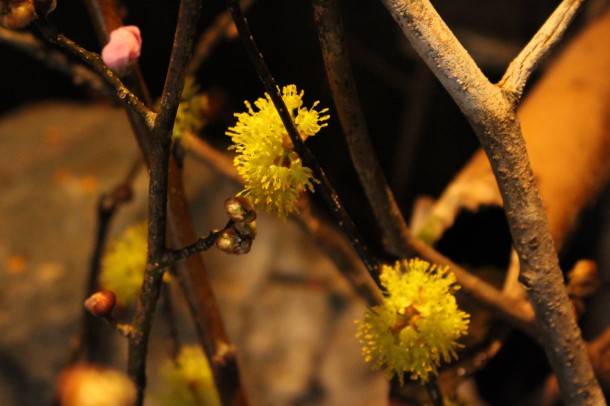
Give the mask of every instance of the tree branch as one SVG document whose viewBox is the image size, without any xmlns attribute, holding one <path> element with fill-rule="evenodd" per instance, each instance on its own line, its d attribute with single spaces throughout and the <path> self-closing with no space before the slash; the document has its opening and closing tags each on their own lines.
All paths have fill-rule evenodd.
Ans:
<svg viewBox="0 0 610 406">
<path fill-rule="evenodd" d="M 347 142 L 351 158 L 376 219 L 382 230 L 386 249 L 391 253 L 399 257 L 413 255 L 409 245 L 410 234 L 405 220 L 395 200 L 375 153 L 368 132 L 354 80 L 348 54 L 340 9 L 337 0 L 312 0 L 314 15 L 328 79 L 337 111 Z"/>
<path fill-rule="evenodd" d="M 584 0 L 563 0 L 526 46 L 522 50 L 516 58 L 509 65 L 503 77 L 498 84 L 503 90 L 513 93 L 515 97 L 520 98 L 523 92 L 524 87 L 528 79 L 539 63 L 548 53 L 561 39 L 567 28 L 582 4 Z"/>
<path fill-rule="evenodd" d="M 172 53 L 160 105 L 160 111 L 156 116 L 152 130 L 149 161 L 150 175 L 148 209 L 148 242 L 147 263 L 142 287 L 132 325 L 135 334 L 129 339 L 128 352 L 128 372 L 134 381 L 138 390 L 138 405 L 142 405 L 146 383 L 146 374 L 145 369 L 149 335 L 164 273 L 158 266 L 165 253 L 167 213 L 168 173 L 172 129 L 186 75 L 187 66 L 189 62 L 200 10 L 200 2 L 196 0 L 181 0 Z"/>
<path fill-rule="evenodd" d="M 378 277 L 378 261 L 372 254 L 356 227 L 353 221 L 343 206 L 336 192 L 312 153 L 305 145 L 280 94 L 277 86 L 254 40 L 243 12 L 237 0 L 226 0 L 230 9 L 235 23 L 247 53 L 259 77 L 279 114 L 296 151 L 305 165 L 311 169 L 315 178 L 321 182 L 315 185 L 324 200 L 331 210 L 338 224 L 348 237 L 352 245 L 358 253 L 370 274 L 376 281 Z"/>
<path fill-rule="evenodd" d="M 509 297 L 493 286 L 468 271 L 420 240 L 412 238 L 409 242 L 411 248 L 416 254 L 429 261 L 442 266 L 448 266 L 456 276 L 458 284 L 462 287 L 465 293 L 482 305 L 488 308 L 494 315 L 531 336 L 537 340 L 537 332 L 535 328 L 533 309 L 527 300 Z M 361 294 L 370 305 L 378 304 L 379 296 L 379 291 L 370 286 L 357 271 L 358 265 L 354 262 L 352 252 L 341 244 L 341 238 L 337 231 L 322 219 L 311 212 L 310 204 L 306 202 L 301 208 L 301 213 L 293 218 L 314 237 L 333 260 L 338 268 Z M 209 163 L 214 169 L 233 181 L 242 184 L 242 180 L 226 154 L 222 154 L 201 140 L 194 138 L 188 139 L 188 150 L 200 159 Z"/>
<path fill-rule="evenodd" d="M 118 98 L 123 101 L 126 106 L 144 119 L 149 129 L 153 127 L 153 124 L 156 118 L 156 114 L 145 106 L 137 96 L 130 91 L 123 83 L 116 74 L 107 68 L 100 55 L 86 50 L 66 37 L 45 21 L 36 20 L 36 25 L 45 38 L 50 42 L 59 46 L 66 50 L 89 66 L 111 85 L 115 90 Z"/>
<path fill-rule="evenodd" d="M 520 282 L 524 284 L 535 311 L 539 334 L 551 365 L 558 378 L 566 403 L 582 405 L 605 405 L 605 400 L 594 375 L 570 302 L 563 284 L 563 278 L 543 206 L 528 158 L 516 111 L 517 99 L 488 81 L 436 12 L 428 0 L 382 0 L 411 43 L 454 99 L 473 127 L 489 159 L 501 192 L 514 244 L 521 262 Z"/>
<path fill-rule="evenodd" d="M 195 75 L 203 63 L 222 39 L 228 36 L 229 31 L 234 35 L 234 31 L 232 30 L 233 24 L 230 11 L 226 10 L 219 14 L 215 19 L 211 26 L 206 29 L 199 39 L 194 49 L 193 56 L 188 71 L 190 75 Z M 241 4 L 245 12 L 254 2 L 254 0 L 241 0 Z"/>
<path fill-rule="evenodd" d="M 92 70 L 87 66 L 80 64 L 71 62 L 63 53 L 53 49 L 30 33 L 10 30 L 0 27 L 0 43 L 10 46 L 37 60 L 52 69 L 56 70 L 69 76 L 72 80 L 74 84 L 87 87 L 98 92 L 116 97 L 115 93 L 111 91 L 105 82 L 100 79 L 99 75 Z"/>
<path fill-rule="evenodd" d="M 209 283 L 203 259 L 200 255 L 193 255 L 176 264 L 176 276 L 188 306 L 199 341 L 209 361 L 220 396 L 224 404 L 232 404 L 237 398 L 242 406 L 247 404 L 240 381 L 239 373 L 234 350 L 226 334 L 216 299 Z M 173 246 L 183 246 L 196 239 L 191 217 L 183 186 L 182 170 L 170 154 L 168 210 L 169 239 Z M 96 26 L 101 43 L 106 43 L 110 31 L 122 25 L 116 6 L 115 0 L 85 0 Z M 139 119 L 128 110 L 130 121 L 143 154 L 149 165 L 151 138 Z M 131 81 L 138 94 L 142 94 L 147 104 L 151 104 L 147 89 L 137 65 L 126 77 Z"/>
</svg>

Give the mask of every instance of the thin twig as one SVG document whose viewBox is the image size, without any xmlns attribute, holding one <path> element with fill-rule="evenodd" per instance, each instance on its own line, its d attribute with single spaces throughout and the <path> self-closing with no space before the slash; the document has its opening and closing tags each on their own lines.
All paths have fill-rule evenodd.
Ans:
<svg viewBox="0 0 610 406">
<path fill-rule="evenodd" d="M 118 208 L 129 201 L 132 195 L 132 183 L 142 164 L 141 159 L 137 159 L 132 165 L 124 179 L 111 191 L 100 196 L 97 207 L 97 229 L 93 253 L 90 260 L 89 273 L 84 298 L 86 299 L 97 290 L 102 257 L 106 243 L 111 221 Z M 94 362 L 99 354 L 100 338 L 100 324 L 94 316 L 84 308 L 81 323 L 72 353 L 70 363 L 76 362 L 81 357 Z"/>
<path fill-rule="evenodd" d="M 290 219 L 296 222 L 310 234 L 335 264 L 338 269 L 352 285 L 355 291 L 359 293 L 370 306 L 380 304 L 380 292 L 374 282 L 366 271 L 355 253 L 345 241 L 345 237 L 320 216 L 312 213 L 310 201 L 304 194 L 299 204 L 300 213 L 291 215 Z M 187 151 L 220 174 L 239 185 L 243 186 L 243 180 L 235 168 L 227 154 L 219 151 L 204 141 L 192 135 L 186 134 L 185 143 Z"/>
<path fill-rule="evenodd" d="M 510 63 L 503 77 L 497 85 L 503 89 L 512 93 L 515 97 L 520 98 L 526 83 L 532 73 L 541 61 L 560 40 L 582 4 L 585 0 L 563 0 L 530 41 L 521 51 L 517 57 Z"/>
<path fill-rule="evenodd" d="M 194 157 L 225 177 L 229 179 L 235 183 L 243 186 L 243 179 L 242 179 L 230 158 L 225 152 L 222 152 L 212 146 L 207 142 L 188 132 L 184 133 L 184 140 L 183 144 L 186 151 Z"/>
<path fill-rule="evenodd" d="M 413 46 L 448 91 L 470 122 L 489 159 L 502 195 L 514 245 L 519 255 L 521 266 L 520 282 L 526 287 L 529 299 L 535 310 L 539 335 L 550 363 L 560 383 L 566 404 L 591 405 L 605 405 L 605 400 L 595 376 L 563 282 L 563 278 L 544 208 L 529 161 L 518 118 L 516 114 L 518 98 L 503 89 L 489 82 L 434 9 L 429 0 L 382 0 Z"/>
<path fill-rule="evenodd" d="M 430 246 L 417 239 L 413 238 L 409 243 L 414 251 L 424 259 L 442 266 L 449 266 L 451 270 L 456 276 L 458 283 L 467 294 L 482 305 L 489 308 L 496 316 L 505 321 L 536 339 L 537 333 L 534 324 L 534 317 L 533 310 L 528 301 L 515 298 L 509 298 L 496 288 L 453 262 Z M 338 268 L 345 274 L 353 273 L 353 276 L 346 275 L 356 290 L 372 305 L 376 304 L 378 300 L 378 294 L 356 270 L 360 266 L 353 261 L 352 252 L 345 249 L 340 242 L 341 236 L 337 235 L 335 230 L 320 217 L 312 213 L 309 202 L 300 205 L 301 213 L 293 218 L 301 225 L 320 243 L 322 247 L 335 262 Z M 187 150 L 201 160 L 210 164 L 213 168 L 224 176 L 241 185 L 243 182 L 227 155 L 218 151 L 202 140 L 194 138 L 187 141 Z"/>
<path fill-rule="evenodd" d="M 380 290 L 371 276 L 363 266 L 359 258 L 356 254 L 350 247 L 344 235 L 328 221 L 324 221 L 320 215 L 315 215 L 312 211 L 310 200 L 305 196 L 299 205 L 301 213 L 289 217 L 295 221 L 309 233 L 322 249 L 335 264 L 337 268 L 352 286 L 355 291 L 362 297 L 368 306 L 380 305 L 382 301 L 382 295 Z"/>
<path fill-rule="evenodd" d="M 149 336 L 162 282 L 163 271 L 155 265 L 162 259 L 165 252 L 167 213 L 168 172 L 172 129 L 185 79 L 199 16 L 201 3 L 196 0 L 181 0 L 178 19 L 170 62 L 161 100 L 159 112 L 156 116 L 152 130 L 149 162 L 150 174 L 148 208 L 148 241 L 147 264 L 142 287 L 132 325 L 134 332 L 128 343 L 128 372 L 134 381 L 138 390 L 138 406 L 143 403 L 146 380 L 146 372 L 145 368 Z"/>
<path fill-rule="evenodd" d="M 209 283 L 203 259 L 200 255 L 192 255 L 185 260 L 176 263 L 176 276 L 188 306 L 199 341 L 208 358 L 223 404 L 232 404 L 235 398 L 240 400 L 240 405 L 245 406 L 247 402 L 241 384 L 235 353 L 225 331 L 217 301 Z M 183 186 L 182 171 L 172 155 L 170 155 L 168 214 L 169 240 L 173 246 L 183 246 L 197 239 Z M 119 27 L 122 23 L 114 0 L 85 0 L 95 23 L 101 43 L 106 43 L 110 31 Z M 146 127 L 140 118 L 127 109 L 129 119 L 144 157 L 148 165 L 151 152 L 151 138 Z M 148 106 L 152 105 L 146 86 L 137 65 L 126 76 L 135 91 Z"/>
<path fill-rule="evenodd" d="M 204 62 L 223 38 L 227 37 L 227 33 L 232 31 L 233 23 L 230 11 L 226 10 L 219 14 L 215 19 L 211 26 L 206 29 L 199 39 L 194 49 L 193 56 L 188 71 L 189 75 L 194 75 L 199 69 Z M 254 0 L 242 0 L 241 4 L 245 12 L 254 2 Z"/>
<path fill-rule="evenodd" d="M 464 291 L 466 293 L 481 304 L 488 307 L 496 316 L 510 323 L 535 339 L 540 339 L 534 324 L 534 314 L 532 306 L 525 300 L 508 296 L 493 286 L 464 269 L 422 241 L 414 239 L 411 243 L 419 256 L 431 262 L 441 266 L 448 266 L 455 275 L 458 283 Z"/>
<path fill-rule="evenodd" d="M 210 363 L 216 385 L 223 404 L 228 405 L 234 404 L 237 398 L 241 401 L 240 405 L 247 405 L 241 382 L 236 356 L 236 351 L 226 332 L 216 297 L 208 280 L 206 271 L 201 255 L 191 255 L 183 261 L 176 262 L 176 276 L 184 295 L 191 314 L 200 343 Z M 175 247 L 181 247 L 191 243 L 196 237 L 184 188 L 181 170 L 175 160 L 170 160 L 170 169 L 169 173 L 171 189 L 168 198 L 168 209 L 171 214 L 170 220 L 168 225 L 171 242 Z"/>
<path fill-rule="evenodd" d="M 347 143 L 351 158 L 375 217 L 382 231 L 384 244 L 389 252 L 399 257 L 406 257 L 412 255 L 409 245 L 410 234 L 405 220 L 398 206 L 374 151 L 362 111 L 349 60 L 341 14 L 337 0 L 312 0 L 316 25 L 329 84 Z"/>
<path fill-rule="evenodd" d="M 442 394 L 439 386 L 437 382 L 435 377 L 431 377 L 429 381 L 425 385 L 427 391 L 433 406 L 444 406 L 444 402 Z"/>
<path fill-rule="evenodd" d="M 112 31 L 122 26 L 121 18 L 118 12 L 117 1 L 115 0 L 83 0 L 94 26 L 98 40 L 101 45 L 105 45 L 108 41 Z"/>
<path fill-rule="evenodd" d="M 41 62 L 46 66 L 69 76 L 75 85 L 83 86 L 104 94 L 117 97 L 92 69 L 82 64 L 74 63 L 67 58 L 65 54 L 49 47 L 46 43 L 40 40 L 30 33 L 9 30 L 0 26 L 0 44 L 5 44 Z"/>
<path fill-rule="evenodd" d="M 316 183 L 316 188 L 330 209 L 338 224 L 348 237 L 352 245 L 359 255 L 372 277 L 377 280 L 379 263 L 370 251 L 351 218 L 343 206 L 336 192 L 310 150 L 306 147 L 280 94 L 277 85 L 266 64 L 254 40 L 245 17 L 237 0 L 226 0 L 230 9 L 235 23 L 247 53 L 264 87 L 279 114 L 296 151 L 306 166 L 310 168 L 320 183 Z"/>
<path fill-rule="evenodd" d="M 55 27 L 43 20 L 37 20 L 36 25 L 45 38 L 50 42 L 59 46 L 68 51 L 89 66 L 114 88 L 119 99 L 123 101 L 130 109 L 135 112 L 144 119 L 148 127 L 152 128 L 154 122 L 156 117 L 155 113 L 146 107 L 135 94 L 130 91 L 123 83 L 119 77 L 106 67 L 100 55 L 86 50 L 62 34 L 57 31 Z"/>
</svg>

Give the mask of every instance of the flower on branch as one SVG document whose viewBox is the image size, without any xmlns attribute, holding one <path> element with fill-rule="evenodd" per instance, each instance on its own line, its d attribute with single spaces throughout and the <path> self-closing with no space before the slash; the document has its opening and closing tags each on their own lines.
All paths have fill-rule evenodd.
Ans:
<svg viewBox="0 0 610 406">
<path fill-rule="evenodd" d="M 185 81 L 172 133 L 172 139 L 179 141 L 183 140 L 183 134 L 190 133 L 196 135 L 202 130 L 206 123 L 206 113 L 208 109 L 208 98 L 206 94 L 201 93 L 198 85 L 197 85 L 194 77 L 188 76 Z"/>
<path fill-rule="evenodd" d="M 123 26 L 116 29 L 111 32 L 109 41 L 102 50 L 101 55 L 104 62 L 110 69 L 118 71 L 124 69 L 139 58 L 141 51 L 142 41 L 140 31 L 137 26 Z"/>
<path fill-rule="evenodd" d="M 220 399 L 217 392 L 208 360 L 199 346 L 183 346 L 175 360 L 169 361 L 164 364 L 161 369 L 161 375 L 163 379 L 162 391 L 158 396 L 164 405 L 185 406 L 191 406 L 204 405 L 211 406 L 220 405 Z"/>
<path fill-rule="evenodd" d="M 147 226 L 146 222 L 142 222 L 127 229 L 118 239 L 111 241 L 102 259 L 101 263 L 100 284 L 103 289 L 111 291 L 116 295 L 117 304 L 124 306 L 130 303 L 136 299 L 142 284 L 147 258 Z M 166 272 L 163 280 L 168 281 L 169 276 Z"/>
<path fill-rule="evenodd" d="M 260 98 L 254 102 L 254 107 L 246 101 L 247 112 L 234 114 L 238 119 L 235 126 L 229 128 L 226 134 L 231 137 L 234 145 L 229 148 L 236 150 L 234 164 L 245 183 L 245 189 L 241 194 L 249 198 L 255 206 L 264 208 L 283 217 L 295 210 L 295 205 L 301 193 L 306 190 L 314 191 L 313 185 L 314 179 L 311 169 L 303 166 L 301 160 L 297 154 L 278 113 L 269 95 L 265 94 L 265 98 Z M 282 88 L 282 97 L 304 141 L 324 127 L 329 116 L 324 114 L 329 109 L 315 110 L 319 102 L 314 103 L 310 109 L 302 107 L 304 91 L 298 92 L 295 85 L 289 85 Z"/>
<path fill-rule="evenodd" d="M 357 336 L 363 345 L 363 354 L 367 362 L 372 361 L 375 369 L 384 368 L 390 377 L 397 375 L 402 385 L 405 372 L 414 380 L 419 380 L 424 383 L 428 381 L 430 373 L 436 375 L 441 360 L 447 362 L 457 358 L 456 349 L 461 346 L 456 341 L 468 332 L 469 315 L 458 308 L 454 293 L 458 288 L 455 277 L 447 268 L 438 268 L 418 258 L 407 261 L 396 262 L 394 266 L 383 266 L 380 278 L 384 294 L 383 303 L 370 309 L 361 321 L 357 321 L 359 331 Z"/>
</svg>

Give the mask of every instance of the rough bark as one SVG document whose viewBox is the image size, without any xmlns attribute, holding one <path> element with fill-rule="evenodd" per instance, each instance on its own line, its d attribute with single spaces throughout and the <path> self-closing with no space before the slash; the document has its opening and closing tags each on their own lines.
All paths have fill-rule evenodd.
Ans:
<svg viewBox="0 0 610 406">
<path fill-rule="evenodd" d="M 501 193 L 513 240 L 521 265 L 520 282 L 524 285 L 535 312 L 538 328 L 547 356 L 560 384 L 566 403 L 572 405 L 604 405 L 605 401 L 595 377 L 568 297 L 563 285 L 562 274 L 541 198 L 536 185 L 516 112 L 518 96 L 489 82 L 428 1 L 393 1 L 385 0 L 384 3 L 413 46 L 453 98 L 471 124 L 490 162 Z"/>
<path fill-rule="evenodd" d="M 605 40 L 610 37 L 610 10 L 571 41 L 524 100 L 518 111 L 531 162 L 540 192 L 544 200 L 551 231 L 557 247 L 561 249 L 569 233 L 574 227 L 583 208 L 595 198 L 610 176 L 610 135 L 608 118 L 610 113 L 610 57 Z M 483 150 L 478 150 L 447 187 L 432 209 L 428 219 L 422 230 L 415 230 L 428 240 L 435 240 L 452 225 L 459 211 L 463 209 L 473 211 L 484 205 L 501 206 L 502 202 L 491 168 Z"/>
</svg>

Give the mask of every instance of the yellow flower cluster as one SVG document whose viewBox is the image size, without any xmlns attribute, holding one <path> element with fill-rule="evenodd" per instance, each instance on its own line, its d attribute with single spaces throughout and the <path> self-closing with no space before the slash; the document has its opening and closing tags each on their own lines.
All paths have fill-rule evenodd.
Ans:
<svg viewBox="0 0 610 406">
<path fill-rule="evenodd" d="M 195 135 L 199 133 L 206 124 L 205 113 L 208 108 L 208 99 L 206 95 L 201 93 L 199 87 L 196 83 L 194 77 L 188 76 L 186 79 L 173 128 L 172 135 L 173 140 L 183 140 L 186 133 L 190 133 Z"/>
<path fill-rule="evenodd" d="M 269 95 L 265 93 L 265 98 L 260 98 L 253 103 L 256 111 L 248 101 L 244 102 L 248 111 L 235 114 L 238 120 L 235 126 L 229 128 L 226 134 L 231 137 L 234 145 L 229 148 L 236 150 L 234 164 L 245 182 L 245 189 L 241 194 L 249 198 L 255 206 L 264 208 L 283 217 L 295 210 L 295 205 L 301 192 L 305 190 L 313 191 L 313 177 L 311 169 L 304 166 L 296 152 L 278 113 Z M 317 102 L 309 109 L 304 107 L 302 98 L 304 91 L 298 92 L 294 84 L 282 88 L 282 97 L 303 140 L 314 135 L 327 124 L 322 122 L 330 117 L 324 114 L 329 109 L 316 110 Z"/>
<path fill-rule="evenodd" d="M 111 291 L 115 294 L 117 303 L 122 306 L 130 303 L 136 299 L 142 286 L 146 263 L 147 247 L 147 226 L 146 222 L 142 222 L 130 227 L 117 239 L 110 242 L 101 262 L 100 285 L 102 289 Z M 169 280 L 169 275 L 167 272 L 164 276 L 165 283 Z"/>
<path fill-rule="evenodd" d="M 176 359 L 166 362 L 161 369 L 161 374 L 164 382 L 159 397 L 162 405 L 173 406 L 197 406 L 201 405 L 212 406 L 216 406 L 221 404 L 219 396 L 215 386 L 212 373 L 207 359 L 200 346 L 183 346 L 180 351 Z"/>
<path fill-rule="evenodd" d="M 396 373 L 402 385 L 405 373 L 409 373 L 412 380 L 419 380 L 424 383 L 428 381 L 430 372 L 436 376 L 441 360 L 448 362 L 457 357 L 455 349 L 461 346 L 456 341 L 468 331 L 469 315 L 458 308 L 454 294 L 458 287 L 455 283 L 455 276 L 445 268 L 439 268 L 419 259 L 413 259 L 409 261 L 396 262 L 394 266 L 383 266 L 380 278 L 384 293 L 383 303 L 370 309 L 365 315 L 363 321 L 357 321 L 359 331 L 357 336 L 363 345 L 363 354 L 367 362 L 373 361 L 375 369 L 383 367 L 391 378 Z"/>
</svg>

